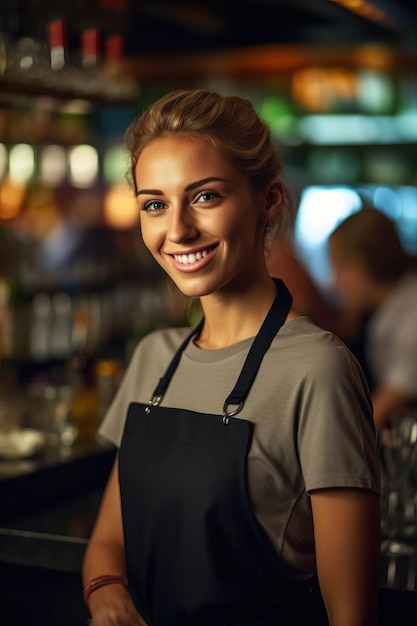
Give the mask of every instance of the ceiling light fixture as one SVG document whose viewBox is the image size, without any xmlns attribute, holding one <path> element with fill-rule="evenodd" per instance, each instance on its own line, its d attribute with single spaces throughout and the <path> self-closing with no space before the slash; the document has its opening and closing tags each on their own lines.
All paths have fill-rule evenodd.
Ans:
<svg viewBox="0 0 417 626">
<path fill-rule="evenodd" d="M 387 15 L 385 11 L 375 5 L 374 3 L 367 0 L 329 0 L 358 15 L 375 22 L 384 22 L 385 23 L 394 21 Z"/>
</svg>

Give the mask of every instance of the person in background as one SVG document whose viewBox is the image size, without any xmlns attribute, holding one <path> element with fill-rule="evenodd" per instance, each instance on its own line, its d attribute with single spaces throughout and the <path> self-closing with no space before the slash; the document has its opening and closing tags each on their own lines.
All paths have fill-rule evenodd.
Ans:
<svg viewBox="0 0 417 626">
<path fill-rule="evenodd" d="M 269 275 L 265 260 L 265 248 L 284 231 L 292 212 L 281 177 L 282 167 L 267 126 L 247 99 L 200 89 L 171 92 L 149 107 L 130 127 L 126 136 L 143 241 L 161 267 L 186 296 L 200 299 L 203 316 L 197 327 L 162 329 L 149 333 L 140 341 L 99 432 L 120 447 L 86 552 L 83 567 L 84 596 L 95 626 L 189 626 L 329 624 L 333 626 L 376 626 L 377 620 L 380 551 L 379 528 L 379 467 L 371 403 L 365 378 L 356 359 L 336 336 L 317 327 L 310 319 L 298 316 L 284 282 Z"/>
<path fill-rule="evenodd" d="M 266 258 L 267 266 L 271 276 L 279 275 L 284 281 L 293 296 L 293 305 L 298 314 L 310 317 L 315 324 L 336 334 L 346 343 L 355 338 L 358 331 L 357 320 L 356 316 L 351 318 L 344 310 L 327 300 L 306 268 L 295 253 L 290 241 L 277 241 L 268 253 Z"/>
<path fill-rule="evenodd" d="M 296 253 L 290 238 L 285 241 L 279 240 L 267 251 L 266 262 L 271 276 L 278 275 L 283 279 L 293 298 L 293 306 L 299 315 L 308 316 L 316 325 L 337 335 L 357 358 L 367 378 L 369 377 L 366 360 L 364 354 L 364 333 L 366 325 L 366 317 L 359 316 L 355 313 L 340 305 L 337 298 L 332 301 L 324 295 L 305 266 Z"/>
<path fill-rule="evenodd" d="M 407 254 L 401 244 L 394 222 L 376 208 L 366 207 L 347 218 L 338 225 L 329 237 L 329 254 L 334 274 L 334 285 L 341 295 L 342 307 L 354 317 L 367 317 L 364 348 L 374 408 L 374 419 L 378 430 L 387 423 L 388 418 L 406 406 L 417 401 L 417 266 L 414 258 Z"/>
</svg>

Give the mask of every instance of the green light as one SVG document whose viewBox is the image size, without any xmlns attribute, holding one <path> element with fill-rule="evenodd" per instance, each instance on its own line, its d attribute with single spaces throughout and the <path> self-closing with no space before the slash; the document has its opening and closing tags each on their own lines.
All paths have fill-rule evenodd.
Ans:
<svg viewBox="0 0 417 626">
<path fill-rule="evenodd" d="M 118 145 L 115 145 L 107 150 L 104 155 L 103 162 L 103 171 L 104 179 L 107 184 L 111 184 L 126 183 L 126 175 L 129 163 L 128 160 L 128 155 L 127 151 L 122 144 Z"/>
<path fill-rule="evenodd" d="M 279 133 L 288 130 L 292 125 L 294 121 L 294 115 L 288 102 L 277 97 L 268 97 L 263 100 L 260 109 L 260 115 L 269 125 L 272 131 Z"/>
</svg>

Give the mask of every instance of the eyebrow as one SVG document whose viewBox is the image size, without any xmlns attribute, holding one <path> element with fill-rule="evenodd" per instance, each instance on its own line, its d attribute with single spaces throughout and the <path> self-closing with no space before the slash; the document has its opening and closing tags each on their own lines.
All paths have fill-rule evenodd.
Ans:
<svg viewBox="0 0 417 626">
<path fill-rule="evenodd" d="M 185 187 L 185 191 L 189 191 L 197 188 L 210 182 L 226 182 L 226 179 L 218 177 L 207 177 L 207 178 L 196 181 L 190 184 Z M 140 189 L 136 191 L 136 196 L 139 196 L 140 194 L 151 195 L 163 195 L 163 191 L 156 189 Z"/>
</svg>

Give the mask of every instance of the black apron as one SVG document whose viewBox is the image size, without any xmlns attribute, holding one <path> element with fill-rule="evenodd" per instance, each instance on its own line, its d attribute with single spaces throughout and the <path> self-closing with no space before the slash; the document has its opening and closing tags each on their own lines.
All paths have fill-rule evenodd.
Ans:
<svg viewBox="0 0 417 626">
<path fill-rule="evenodd" d="M 149 626 L 270 626 L 327 623 L 316 580 L 296 585 L 285 572 L 268 538 L 251 511 L 247 487 L 247 457 L 251 442 L 253 425 L 250 421 L 233 418 L 242 407 L 262 360 L 274 337 L 285 320 L 293 300 L 282 281 L 275 279 L 279 292 L 249 351 L 235 387 L 224 403 L 223 414 L 213 415 L 159 405 L 187 344 L 202 326 L 203 320 L 181 345 L 165 374 L 160 380 L 149 404 L 131 402 L 119 454 L 119 473 L 129 588 L 136 607 Z"/>
</svg>

